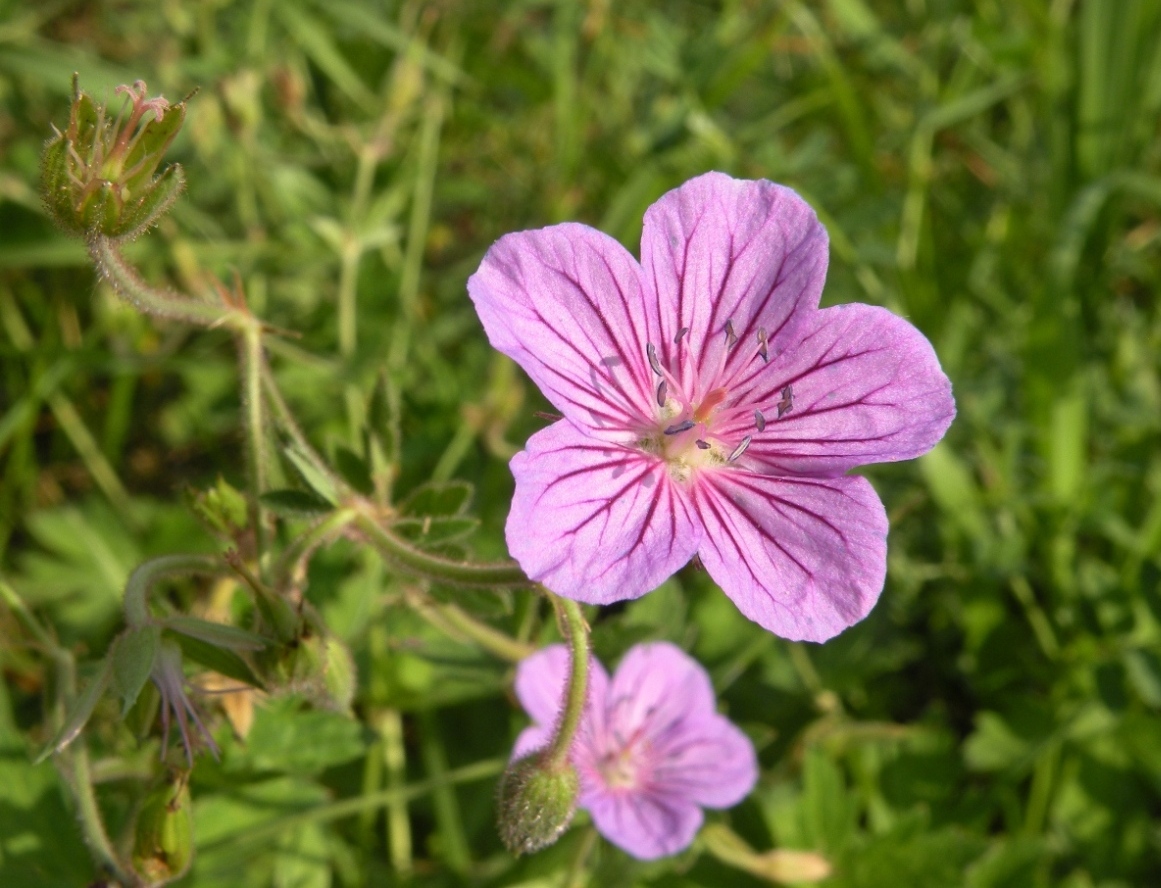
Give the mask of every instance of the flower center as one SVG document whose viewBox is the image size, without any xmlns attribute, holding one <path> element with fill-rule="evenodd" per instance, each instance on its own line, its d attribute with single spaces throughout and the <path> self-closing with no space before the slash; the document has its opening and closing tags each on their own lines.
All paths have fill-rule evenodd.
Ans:
<svg viewBox="0 0 1161 888">
<path fill-rule="evenodd" d="M 661 361 L 656 346 L 647 342 L 646 353 L 649 364 L 658 379 L 655 396 L 658 411 L 656 428 L 645 433 L 638 442 L 639 448 L 664 460 L 674 480 L 688 482 L 699 469 L 721 467 L 737 461 L 751 444 L 753 437 L 738 421 L 742 416 L 759 433 L 765 431 L 767 421 L 764 412 L 738 403 L 738 398 L 731 396 L 730 379 L 724 379 L 727 357 L 739 341 L 730 320 L 724 326 L 727 347 L 721 351 L 720 364 L 709 378 L 713 383 L 703 388 L 696 380 L 690 393 L 680 381 L 682 375 L 673 373 Z M 759 326 L 756 335 L 758 347 L 753 355 L 767 363 L 769 359 L 767 333 Z M 782 399 L 775 407 L 779 419 L 792 408 L 793 389 L 788 385 L 782 389 Z M 688 328 L 682 328 L 673 342 L 679 350 Z"/>
</svg>

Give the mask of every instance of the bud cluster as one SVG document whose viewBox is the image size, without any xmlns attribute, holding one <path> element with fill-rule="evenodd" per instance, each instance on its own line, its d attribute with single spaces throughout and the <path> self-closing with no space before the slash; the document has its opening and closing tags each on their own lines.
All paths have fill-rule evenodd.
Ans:
<svg viewBox="0 0 1161 888">
<path fill-rule="evenodd" d="M 132 239 L 150 228 L 174 202 L 184 186 L 184 175 L 179 165 L 173 164 L 154 176 L 163 156 L 184 122 L 185 102 L 171 104 L 163 97 L 147 98 L 145 81 L 119 86 L 115 92 L 127 96 L 127 101 L 116 117 L 111 117 L 106 107 L 79 90 L 74 79 L 74 94 L 68 127 L 63 133 L 58 130 L 46 146 L 42 162 L 44 201 L 51 216 L 67 231 L 85 237 L 103 236 L 115 240 Z"/>
</svg>

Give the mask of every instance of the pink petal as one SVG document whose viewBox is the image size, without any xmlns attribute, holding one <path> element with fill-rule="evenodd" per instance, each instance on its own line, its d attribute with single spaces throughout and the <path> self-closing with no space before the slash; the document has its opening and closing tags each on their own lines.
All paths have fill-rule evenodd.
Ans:
<svg viewBox="0 0 1161 888">
<path fill-rule="evenodd" d="M 817 312 L 800 331 L 801 342 L 764 367 L 756 367 L 749 381 L 741 381 L 733 391 L 739 402 L 763 412 L 767 426 L 761 434 L 754 430 L 748 409 L 736 428 L 722 434 L 755 435 L 742 463 L 771 474 L 838 475 L 857 465 L 910 459 L 928 451 L 943 435 L 956 413 L 950 382 L 942 371 L 930 342 L 910 323 L 884 309 L 860 304 L 845 304 Z M 782 395 L 787 386 L 792 387 L 792 407 L 779 418 L 779 406 L 789 403 Z"/>
<path fill-rule="evenodd" d="M 527 727 L 519 734 L 513 748 L 510 761 L 515 761 L 537 751 L 545 748 L 550 744 L 553 734 L 553 728 L 551 724 L 546 726 L 537 724 Z"/>
<path fill-rule="evenodd" d="M 725 469 L 704 474 L 693 488 L 695 506 L 705 524 L 705 539 L 699 553 L 708 572 L 745 616 L 777 635 L 793 640 L 825 641 L 862 619 L 876 602 L 885 580 L 887 523 L 884 507 L 869 482 L 859 476 L 824 479 L 762 476 L 739 470 Z"/>
<path fill-rule="evenodd" d="M 679 374 L 686 393 L 705 395 L 695 384 L 711 385 L 727 345 L 726 322 L 730 320 L 739 342 L 730 349 L 724 375 L 731 376 L 749 364 L 758 352 L 758 329 L 765 329 L 771 356 L 793 341 L 795 326 L 818 305 L 828 263 L 827 234 L 810 207 L 791 189 L 766 181 L 735 180 L 721 173 L 706 173 L 665 194 L 645 214 L 641 252 L 645 279 L 655 291 L 660 303 L 661 337 L 656 344 L 663 364 Z M 682 328 L 689 329 L 677 344 L 674 340 Z"/>
<path fill-rule="evenodd" d="M 756 756 L 751 743 L 734 725 L 716 712 L 715 694 L 705 668 L 679 648 L 666 642 L 637 645 L 627 653 L 612 679 L 606 699 L 607 731 L 623 740 L 641 735 L 645 742 L 639 747 L 649 760 L 649 790 L 712 807 L 729 807 L 748 795 L 757 780 Z"/>
<path fill-rule="evenodd" d="M 490 248 L 476 273 L 468 280 L 468 289 L 492 346 L 518 362 L 555 407 L 580 427 L 597 431 L 607 440 L 631 441 L 636 435 L 625 431 L 653 424 L 653 377 L 645 352 L 646 343 L 657 336 L 656 303 L 643 297 L 638 263 L 618 242 L 588 226 L 572 223 L 505 235 Z"/>
<path fill-rule="evenodd" d="M 580 432 L 565 419 L 535 434 L 510 463 L 517 484 L 506 528 L 508 550 L 528 575 L 561 596 L 599 605 L 640 596 L 653 589 L 691 559 L 702 535 L 692 516 L 686 493 L 673 482 L 664 466 L 658 459 L 631 448 L 599 441 Z"/>
<path fill-rule="evenodd" d="M 590 812 L 595 827 L 602 836 L 636 858 L 649 860 L 678 853 L 691 844 L 703 821 L 701 809 L 683 798 L 641 793 L 608 792 L 592 793 L 582 792 L 579 804 Z"/>
</svg>

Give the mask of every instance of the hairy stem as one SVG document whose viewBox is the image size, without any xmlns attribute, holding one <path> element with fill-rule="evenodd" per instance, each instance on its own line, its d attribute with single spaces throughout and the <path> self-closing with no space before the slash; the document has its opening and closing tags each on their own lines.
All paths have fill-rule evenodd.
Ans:
<svg viewBox="0 0 1161 888">
<path fill-rule="evenodd" d="M 114 242 L 104 235 L 94 234 L 88 240 L 88 251 L 100 276 L 121 296 L 142 312 L 205 327 L 231 322 L 238 312 L 224 305 L 194 300 L 170 290 L 156 289 L 147 284 L 133 266 L 127 262 Z"/>
<path fill-rule="evenodd" d="M 536 650 L 535 646 L 515 639 L 476 619 L 454 604 L 439 604 L 419 592 L 407 595 L 407 601 L 413 610 L 442 632 L 454 638 L 458 636 L 471 641 L 484 650 L 502 660 L 515 663 L 530 655 Z"/>
<path fill-rule="evenodd" d="M 263 553 L 266 549 L 267 526 L 266 513 L 260 502 L 260 495 L 267 489 L 268 459 L 266 433 L 266 414 L 263 398 L 262 369 L 264 363 L 261 326 L 256 321 L 247 325 L 239 336 L 239 351 L 243 382 L 243 395 L 247 448 L 250 519 L 255 531 L 256 560 L 261 570 Z"/>
<path fill-rule="evenodd" d="M 416 576 L 463 586 L 500 587 L 528 586 L 532 583 L 515 562 L 474 563 L 452 560 L 426 552 L 416 548 L 384 526 L 370 514 L 363 510 L 354 523 L 384 559 Z"/>
<path fill-rule="evenodd" d="M 149 622 L 148 596 L 155 584 L 164 578 L 198 573 L 203 574 L 222 574 L 226 570 L 219 560 L 211 556 L 180 554 L 153 558 L 138 566 L 130 575 L 125 588 L 123 608 L 127 625 L 132 628 L 141 627 Z"/>
<path fill-rule="evenodd" d="M 587 694 L 589 662 L 588 627 L 579 605 L 574 601 L 557 596 L 545 590 L 561 621 L 570 651 L 570 673 L 562 716 L 552 741 L 545 754 L 545 763 L 549 768 L 562 766 L 566 761 L 583 715 Z"/>
</svg>

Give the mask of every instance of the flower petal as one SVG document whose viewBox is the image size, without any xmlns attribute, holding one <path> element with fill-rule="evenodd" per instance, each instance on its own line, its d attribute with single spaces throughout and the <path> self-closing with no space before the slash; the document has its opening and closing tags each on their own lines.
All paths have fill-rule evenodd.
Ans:
<svg viewBox="0 0 1161 888">
<path fill-rule="evenodd" d="M 491 344 L 520 365 L 557 409 L 579 426 L 609 440 L 633 440 L 630 430 L 653 424 L 653 377 L 645 352 L 646 343 L 657 336 L 656 303 L 643 297 L 638 263 L 616 240 L 587 226 L 571 223 L 505 235 L 490 248 L 476 273 L 468 280 L 468 289 Z"/>
<path fill-rule="evenodd" d="M 577 804 L 589 811 L 595 827 L 604 838 L 638 859 L 649 860 L 678 853 L 690 845 L 703 821 L 702 809 L 682 798 L 656 794 L 629 792 L 582 792 Z"/>
<path fill-rule="evenodd" d="M 656 343 L 661 361 L 672 370 L 680 369 L 682 386 L 696 400 L 722 379 L 734 376 L 756 360 L 759 329 L 765 330 L 772 356 L 792 342 L 796 325 L 818 305 L 828 262 L 828 236 L 812 209 L 791 189 L 766 181 L 737 180 L 720 173 L 706 173 L 665 194 L 646 212 L 641 247 L 644 278 L 659 298 L 660 341 Z M 728 348 L 725 322 L 730 321 L 738 342 Z M 687 333 L 674 342 L 684 327 Z"/>
<path fill-rule="evenodd" d="M 682 797 L 691 802 L 712 807 L 729 807 L 748 795 L 757 780 L 756 756 L 752 744 L 734 725 L 716 712 L 714 691 L 706 670 L 693 658 L 674 645 L 665 642 L 637 645 L 627 653 L 612 679 L 606 699 L 607 732 L 615 738 L 630 738 L 641 735 L 643 741 L 637 754 L 648 757 L 641 772 L 648 774 L 648 790 L 672 797 Z"/>
<path fill-rule="evenodd" d="M 869 482 L 859 476 L 827 479 L 761 476 L 745 471 L 726 469 L 705 473 L 692 488 L 694 504 L 705 524 L 705 538 L 699 553 L 706 570 L 745 616 L 777 635 L 793 640 L 825 641 L 862 619 L 878 599 L 885 579 L 887 523 L 884 507 Z"/>
<path fill-rule="evenodd" d="M 692 558 L 702 538 L 684 491 L 675 484 L 660 461 L 640 451 L 590 438 L 564 420 L 536 433 L 510 463 L 517 484 L 506 528 L 508 550 L 528 575 L 561 596 L 599 605 L 637 597 L 655 588 Z"/>
<path fill-rule="evenodd" d="M 801 330 L 802 341 L 737 388 L 738 402 L 748 406 L 736 429 L 723 429 L 723 435 L 754 433 L 752 426 L 744 428 L 755 408 L 766 417 L 766 430 L 755 435 L 742 464 L 766 473 L 834 476 L 866 463 L 911 459 L 928 451 L 942 437 L 956 413 L 951 386 L 928 339 L 910 323 L 882 308 L 859 304 L 844 304 L 817 312 Z"/>
</svg>

